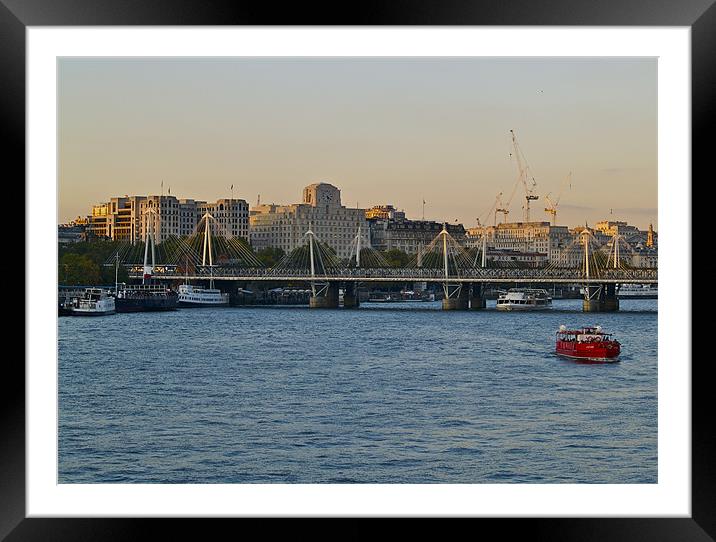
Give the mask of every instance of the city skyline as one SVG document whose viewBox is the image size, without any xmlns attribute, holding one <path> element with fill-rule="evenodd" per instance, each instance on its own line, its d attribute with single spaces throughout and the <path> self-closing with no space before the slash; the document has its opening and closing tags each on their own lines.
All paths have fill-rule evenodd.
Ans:
<svg viewBox="0 0 716 542">
<path fill-rule="evenodd" d="M 172 198 L 177 201 L 192 201 L 198 204 L 205 204 L 214 205 L 213 201 L 209 201 L 189 195 L 181 194 L 173 194 L 169 192 L 151 193 L 135 194 L 111 195 L 91 205 L 93 207 L 107 205 L 110 200 L 118 198 Z M 382 203 L 359 208 L 367 212 L 382 208 L 391 208 L 395 211 L 405 215 L 405 219 L 412 221 L 418 221 L 445 222 L 449 224 L 455 224 L 459 222 L 431 218 L 426 215 L 424 219 L 420 216 L 410 216 L 404 213 L 404 209 L 389 203 Z M 482 222 L 478 225 L 458 223 L 466 229 L 488 227 L 504 224 L 524 223 L 522 217 L 503 221 L 501 212 L 496 222 L 491 221 Z M 560 222 L 554 225 L 548 216 L 544 218 L 532 215 L 530 223 L 548 223 L 552 225 L 565 226 L 571 229 L 586 225 L 582 223 L 567 224 Z M 633 226 L 636 225 L 626 220 L 620 220 L 610 215 L 587 224 L 591 227 L 600 222 L 622 222 Z M 64 221 L 59 220 L 58 225 L 71 225 L 75 219 L 86 219 L 91 213 L 91 212 L 81 213 Z M 300 204 L 298 200 L 287 202 L 260 202 L 261 206 L 287 206 Z M 232 200 L 245 202 L 251 208 L 260 208 L 259 205 L 253 204 L 242 197 L 234 195 Z M 231 196 L 214 198 L 216 202 L 231 200 Z M 641 229 L 646 232 L 651 225 L 656 232 L 656 221 Z M 350 203 L 342 201 L 341 205 L 349 209 L 353 208 Z M 490 213 L 488 217 L 494 217 L 494 213 Z"/>
<path fill-rule="evenodd" d="M 572 172 L 571 188 L 564 184 L 556 223 L 571 226 L 603 220 L 623 220 L 645 230 L 651 222 L 657 230 L 656 59 L 370 58 L 332 59 L 299 58 L 223 59 L 61 59 L 58 68 L 59 90 L 59 223 L 87 214 L 92 205 L 116 195 L 162 193 L 197 199 L 209 201 L 232 196 L 254 205 L 260 193 L 262 203 L 290 204 L 299 200 L 301 186 L 325 181 L 341 188 L 344 206 L 365 208 L 388 203 L 419 220 L 425 199 L 425 219 L 462 223 L 467 227 L 493 223 L 494 217 L 486 214 L 501 191 L 505 202 L 514 190 L 518 172 L 511 155 L 510 129 L 514 129 L 537 183 L 531 214 L 532 221 L 548 221 L 545 195 L 558 196 L 567 173 Z M 523 221 L 524 188 L 516 186 L 507 221 Z"/>
</svg>

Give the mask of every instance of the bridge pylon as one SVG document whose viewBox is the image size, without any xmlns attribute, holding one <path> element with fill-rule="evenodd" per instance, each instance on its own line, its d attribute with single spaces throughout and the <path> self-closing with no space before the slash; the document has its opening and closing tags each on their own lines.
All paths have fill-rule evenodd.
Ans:
<svg viewBox="0 0 716 542">
<path fill-rule="evenodd" d="M 469 284 L 462 282 L 457 282 L 451 281 L 449 252 L 451 247 L 448 242 L 449 238 L 454 243 L 447 230 L 447 223 L 444 223 L 443 228 L 439 235 L 442 244 L 443 272 L 444 281 L 443 285 L 444 295 L 442 302 L 442 306 L 443 310 L 464 310 L 469 308 L 469 299 L 470 289 Z M 454 255 L 452 265 L 455 276 L 459 275 L 459 271 Z"/>
<path fill-rule="evenodd" d="M 358 293 L 358 282 L 346 282 L 345 285 L 343 300 L 343 308 L 358 308 L 360 304 Z"/>
<path fill-rule="evenodd" d="M 470 286 L 469 304 L 469 308 L 473 310 L 477 310 L 486 308 L 486 300 L 484 296 L 483 290 L 484 286 L 482 283 L 471 283 Z"/>
<path fill-rule="evenodd" d="M 583 306 L 583 312 L 606 312 L 617 311 L 619 308 L 619 301 L 617 297 L 617 289 L 615 283 L 588 283 L 583 286 L 584 295 Z M 594 272 L 599 276 L 599 270 L 596 265 L 590 265 L 591 261 L 598 262 L 593 256 L 590 256 L 590 244 L 593 240 L 591 233 L 585 228 L 581 235 L 582 242 L 584 247 L 583 272 L 587 279 L 591 279 L 591 273 Z M 618 238 L 615 237 L 614 244 L 614 265 L 618 267 L 619 257 L 619 249 Z"/>
<path fill-rule="evenodd" d="M 583 287 L 584 292 L 583 307 L 583 312 L 611 312 L 619 310 L 619 300 L 617 296 L 617 291 L 616 284 L 612 283 L 606 283 L 604 284 L 588 284 Z"/>
<path fill-rule="evenodd" d="M 343 308 L 358 308 L 360 304 L 358 292 L 358 281 L 346 281 L 345 283 L 343 299 Z M 358 269 L 361 267 L 361 253 L 362 249 L 361 244 L 362 237 L 361 232 L 361 225 L 359 221 L 357 228 L 357 233 L 354 239 L 355 249 L 355 268 Z M 351 249 L 351 259 L 353 256 L 353 249 Z"/>
<path fill-rule="evenodd" d="M 324 280 L 317 279 L 316 272 L 316 252 L 320 258 L 320 252 L 317 246 L 313 248 L 316 243 L 315 235 L 310 227 L 306 235 L 308 237 L 309 245 L 310 277 L 311 295 L 309 299 L 309 308 L 338 308 L 339 304 L 339 282 Z M 325 274 L 325 266 L 323 270 Z"/>
<path fill-rule="evenodd" d="M 464 310 L 469 308 L 469 285 L 466 283 L 461 283 L 453 284 L 445 283 L 444 286 L 445 296 L 442 301 L 442 310 Z"/>
<path fill-rule="evenodd" d="M 309 308 L 339 308 L 339 283 L 335 281 L 331 281 L 320 284 L 312 283 L 312 294 L 309 299 Z"/>
</svg>

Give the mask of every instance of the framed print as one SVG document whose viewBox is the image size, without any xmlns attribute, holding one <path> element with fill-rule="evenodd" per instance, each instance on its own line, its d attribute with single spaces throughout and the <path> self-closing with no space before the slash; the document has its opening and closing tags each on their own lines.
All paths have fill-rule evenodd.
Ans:
<svg viewBox="0 0 716 542">
<path fill-rule="evenodd" d="M 708 157 L 701 137 L 711 109 L 716 8 L 704 1 L 673 7 L 632 1 L 619 7 L 589 3 L 487 6 L 458 2 L 363 6 L 355 21 L 297 14 L 246 14 L 237 6 L 161 3 L 131 8 L 112 2 L 91 4 L 3 1 L 3 114 L 12 130 L 7 156 L 26 181 L 26 367 L 13 376 L 3 418 L 4 449 L 0 532 L 10 540 L 131 536 L 157 528 L 140 517 L 488 517 L 510 534 L 526 528 L 552 540 L 619 539 L 710 540 L 715 534 L 712 450 L 702 366 L 691 363 L 691 171 Z"/>
</svg>

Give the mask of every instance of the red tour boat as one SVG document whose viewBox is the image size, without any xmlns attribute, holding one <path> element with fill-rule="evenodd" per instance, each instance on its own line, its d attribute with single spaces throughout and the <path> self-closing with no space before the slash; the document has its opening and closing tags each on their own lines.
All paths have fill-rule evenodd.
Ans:
<svg viewBox="0 0 716 542">
<path fill-rule="evenodd" d="M 590 361 L 617 361 L 621 346 L 619 342 L 612 338 L 612 334 L 603 333 L 600 326 L 586 327 L 576 330 L 567 330 L 563 324 L 557 333 L 556 342 L 556 354 L 576 359 Z"/>
</svg>

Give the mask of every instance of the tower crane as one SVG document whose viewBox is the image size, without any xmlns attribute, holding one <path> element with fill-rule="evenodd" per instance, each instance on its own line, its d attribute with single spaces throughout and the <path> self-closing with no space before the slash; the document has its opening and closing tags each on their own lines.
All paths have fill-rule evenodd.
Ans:
<svg viewBox="0 0 716 542">
<path fill-rule="evenodd" d="M 504 211 L 502 202 L 501 198 L 503 193 L 501 191 L 496 197 L 494 202 L 490 208 L 490 209 L 477 218 L 477 222 L 478 226 L 483 226 L 482 221 L 487 222 L 494 211 L 494 224 L 496 227 L 497 217 L 497 213 Z"/>
<path fill-rule="evenodd" d="M 556 225 L 557 207 L 561 198 L 563 191 L 567 181 L 570 181 L 570 188 L 571 186 L 571 180 L 572 172 L 570 172 L 565 178 L 560 188 L 560 191 L 555 201 L 551 200 L 548 193 L 545 197 L 549 205 L 544 209 L 547 213 L 552 215 L 552 225 Z"/>
<path fill-rule="evenodd" d="M 520 148 L 513 130 L 510 130 L 516 160 L 519 171 L 519 179 L 522 183 L 525 190 L 525 197 L 526 203 L 523 208 L 525 212 L 525 221 L 530 222 L 530 201 L 539 199 L 539 196 L 533 193 L 536 187 L 536 182 L 533 176 L 529 172 L 529 166 Z M 528 175 L 532 181 L 528 187 Z"/>
<path fill-rule="evenodd" d="M 502 199 L 502 192 L 500 192 L 496 198 L 495 207 L 494 225 L 496 226 L 497 218 L 497 214 L 498 212 L 503 214 L 503 223 L 505 223 L 507 219 L 507 215 L 509 214 L 509 203 L 506 205 L 503 204 Z"/>
<path fill-rule="evenodd" d="M 510 196 L 505 204 L 503 204 L 501 198 L 501 193 L 499 197 L 500 199 L 498 208 L 496 209 L 496 213 L 500 211 L 503 215 L 503 223 L 507 222 L 507 215 L 510 213 L 509 209 L 512 201 L 516 193 L 517 187 L 520 182 L 519 176 L 514 185 Z M 512 155 L 510 153 L 510 158 Z"/>
</svg>

